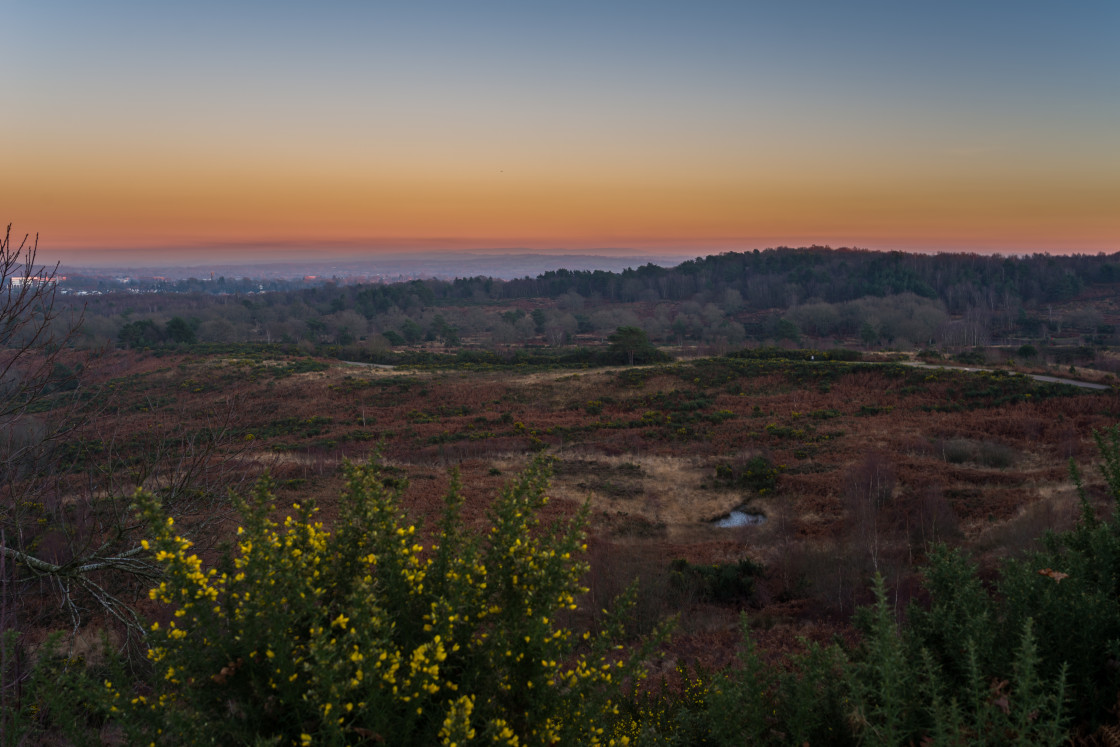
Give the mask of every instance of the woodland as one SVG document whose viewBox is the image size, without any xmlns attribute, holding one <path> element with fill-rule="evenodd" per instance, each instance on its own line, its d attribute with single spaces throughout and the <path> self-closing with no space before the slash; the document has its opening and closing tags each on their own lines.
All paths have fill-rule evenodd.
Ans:
<svg viewBox="0 0 1120 747">
<path fill-rule="evenodd" d="M 0 744 L 361 744 L 904 745 L 1120 743 L 1120 399 L 1115 384 L 1120 256 L 912 255 L 814 247 L 728 254 L 616 273 L 556 271 L 517 281 L 477 278 L 271 289 L 222 279 L 77 295 L 36 263 L 36 243 L 7 233 L 0 258 Z"/>
<path fill-rule="evenodd" d="M 1062 348 L 1116 344 L 1114 288 L 1120 280 L 1119 255 L 1006 257 L 952 254 L 923 255 L 809 247 L 724 254 L 697 259 L 670 269 L 649 265 L 620 272 L 555 270 L 533 278 L 505 281 L 482 277 L 357 285 L 328 281 L 308 289 L 303 281 L 200 280 L 147 284 L 134 280 L 124 285 L 68 277 L 64 290 L 98 292 L 77 299 L 86 312 L 77 344 L 100 348 L 112 345 L 138 348 L 196 344 L 295 344 L 301 352 L 375 362 L 397 362 L 426 343 L 429 350 L 510 352 L 524 349 L 599 346 L 618 326 L 638 326 L 657 346 L 679 348 L 678 354 L 721 354 L 744 346 L 775 345 L 912 349 L 1053 345 Z M 1087 352 L 1064 350 L 1060 355 L 1085 357 Z"/>
</svg>

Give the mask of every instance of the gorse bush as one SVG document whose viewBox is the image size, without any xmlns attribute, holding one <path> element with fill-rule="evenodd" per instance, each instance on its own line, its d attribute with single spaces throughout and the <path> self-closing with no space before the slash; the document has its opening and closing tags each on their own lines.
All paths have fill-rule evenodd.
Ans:
<svg viewBox="0 0 1120 747">
<path fill-rule="evenodd" d="M 581 592 L 584 513 L 571 522 L 542 526 L 535 515 L 546 502 L 547 462 L 538 459 L 504 491 L 491 510 L 489 531 L 480 536 L 464 531 L 459 512 L 462 501 L 455 480 L 448 494 L 435 545 L 424 547 L 398 507 L 399 482 L 383 480 L 376 465 L 350 466 L 335 530 L 325 528 L 313 505 L 296 503 L 291 514 L 278 523 L 268 480 L 261 482 L 250 500 L 238 504 L 242 520 L 234 551 L 215 568 L 207 568 L 149 494 L 137 494 L 141 514 L 156 530 L 148 545 L 167 577 L 150 595 L 171 613 L 167 624 L 154 623 L 149 637 L 151 674 L 144 682 L 104 681 L 85 707 L 98 709 L 134 743 L 348 744 L 381 741 L 392 744 L 607 744 L 623 681 L 633 681 L 648 648 L 625 657 L 615 641 L 621 621 L 613 618 L 602 632 L 578 634 L 559 619 L 574 614 Z"/>
<path fill-rule="evenodd" d="M 1056 745 L 1066 742 L 1069 719 L 1067 680 L 1064 666 L 1051 676 L 1042 663 L 1032 620 L 1028 619 L 1019 630 L 977 631 L 971 617 L 980 607 L 963 610 L 936 601 L 925 621 L 933 627 L 956 631 L 960 638 L 942 638 L 929 647 L 920 622 L 912 626 L 898 626 L 881 577 L 875 579 L 876 604 L 858 611 L 857 622 L 865 637 L 859 649 L 854 653 L 848 674 L 851 708 L 848 719 L 852 731 L 862 742 L 880 745 L 926 744 L 931 745 Z M 933 563 L 952 563 L 952 555 L 943 555 Z M 993 646 L 998 647 L 998 663 L 991 655 Z"/>
</svg>

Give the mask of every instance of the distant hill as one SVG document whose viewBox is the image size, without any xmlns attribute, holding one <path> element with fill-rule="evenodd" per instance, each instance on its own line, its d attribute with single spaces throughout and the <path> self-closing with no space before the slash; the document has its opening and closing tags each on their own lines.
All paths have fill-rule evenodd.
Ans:
<svg viewBox="0 0 1120 747">
<path fill-rule="evenodd" d="M 618 272 L 650 263 L 670 267 L 692 258 L 685 256 L 654 256 L 617 251 L 609 254 L 517 253 L 486 252 L 397 254 L 346 259 L 312 257 L 301 261 L 193 264 L 180 266 L 164 265 L 139 266 L 134 265 L 87 267 L 66 264 L 62 270 L 67 273 L 94 276 L 163 277 L 173 280 L 224 276 L 230 278 L 293 279 L 312 275 L 327 278 L 413 279 L 422 278 L 450 279 L 481 276 L 503 279 L 532 277 L 562 268 L 575 271 L 599 271 Z"/>
</svg>

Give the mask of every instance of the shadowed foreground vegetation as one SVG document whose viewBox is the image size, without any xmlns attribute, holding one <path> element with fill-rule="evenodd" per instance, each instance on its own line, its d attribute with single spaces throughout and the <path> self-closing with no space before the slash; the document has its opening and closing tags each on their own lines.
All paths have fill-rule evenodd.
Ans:
<svg viewBox="0 0 1120 747">
<path fill-rule="evenodd" d="M 1096 435 L 1113 509 L 1099 518 L 1083 493 L 1081 520 L 1073 530 L 1047 535 L 1043 550 L 1004 564 L 993 579 L 984 580 L 962 552 L 935 546 L 923 571 L 925 595 L 899 622 L 881 577 L 874 582 L 874 603 L 855 616 L 860 635 L 851 641 L 809 645 L 784 661 L 762 658 L 745 625 L 738 664 L 717 672 L 681 668 L 651 688 L 641 672 L 665 637 L 658 632 L 641 644 L 622 638 L 627 599 L 593 631 L 582 596 L 585 512 L 568 522 L 541 522 L 549 463 L 540 458 L 506 488 L 490 510 L 487 529 L 472 531 L 460 518 L 461 499 L 454 479 L 438 527 L 428 534 L 405 518 L 397 501 L 403 484 L 376 464 L 349 467 L 341 512 L 333 530 L 322 525 L 311 502 L 278 507 L 266 479 L 238 509 L 236 541 L 208 568 L 149 493 L 137 493 L 137 509 L 156 530 L 145 546 L 163 570 L 163 579 L 149 594 L 158 604 L 147 640 L 146 664 L 129 667 L 111 652 L 88 661 L 44 651 L 23 697 L 3 713 L 6 744 L 62 732 L 77 742 L 295 744 L 884 744 L 1061 744 L 1073 734 L 1107 736 L 1117 728 L 1113 707 L 1120 684 L 1120 596 L 1120 428 Z M 20 643 L 10 632 L 3 643 L 9 653 Z"/>
</svg>

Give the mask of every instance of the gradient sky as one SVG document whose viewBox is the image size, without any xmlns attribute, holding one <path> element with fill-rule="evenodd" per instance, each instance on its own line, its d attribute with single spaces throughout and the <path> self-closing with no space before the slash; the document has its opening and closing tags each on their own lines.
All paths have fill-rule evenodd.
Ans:
<svg viewBox="0 0 1120 747">
<path fill-rule="evenodd" d="M 354 253 L 390 250 L 519 247 L 542 250 L 612 247 L 689 254 L 809 243 L 917 250 L 1095 252 L 1120 250 L 1120 3 L 1115 0 L 919 2 L 902 1 L 643 2 L 112 2 L 0 0 L 0 223 L 14 222 L 15 233 L 40 232 L 42 250 L 92 262 L 117 249 L 143 250 L 144 258 L 178 262 L 206 256 L 267 256 L 283 247 Z"/>
</svg>

